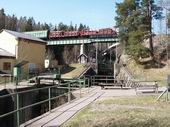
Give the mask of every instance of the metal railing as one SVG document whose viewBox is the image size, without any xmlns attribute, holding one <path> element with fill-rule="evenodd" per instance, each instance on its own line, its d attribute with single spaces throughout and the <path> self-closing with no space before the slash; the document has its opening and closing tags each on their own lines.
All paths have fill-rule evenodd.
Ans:
<svg viewBox="0 0 170 127">
<path fill-rule="evenodd" d="M 98 85 L 101 83 L 110 84 L 110 83 L 114 84 L 114 82 L 116 86 L 116 83 L 121 83 L 123 87 L 129 88 L 133 88 L 133 87 L 137 86 L 137 82 L 135 82 L 131 79 L 127 78 L 129 77 L 124 77 L 124 80 L 123 78 L 121 79 L 114 79 L 114 77 L 110 75 L 111 76 L 105 75 L 99 75 L 95 76 L 91 76 L 91 83 L 93 86 Z"/>
<path fill-rule="evenodd" d="M 35 106 L 45 103 L 49 102 L 48 103 L 48 111 L 51 112 L 52 108 L 52 106 L 51 101 L 61 97 L 63 96 L 67 96 L 67 102 L 70 102 L 71 100 L 71 94 L 72 90 L 76 89 L 75 88 L 73 84 L 78 84 L 80 91 L 79 90 L 80 98 L 82 93 L 81 90 L 83 86 L 83 85 L 88 87 L 88 93 L 89 91 L 89 79 L 87 78 L 84 79 L 80 79 L 76 81 L 71 81 L 67 83 L 60 84 L 52 86 L 45 87 L 41 88 L 31 89 L 33 90 L 28 90 L 20 92 L 13 93 L 5 95 L 0 96 L 0 99 L 5 99 L 7 97 L 11 97 L 16 96 L 16 108 L 13 110 L 9 112 L 5 113 L 1 115 L 0 114 L 0 119 L 16 113 L 17 127 L 19 127 L 21 123 L 20 122 L 20 112 L 27 109 L 32 107 Z M 35 103 L 30 104 L 22 107 L 20 105 L 20 98 L 18 98 L 22 95 L 21 94 L 32 92 L 39 91 L 42 90 L 48 90 L 48 98 Z M 69 90 L 65 93 L 58 96 L 54 96 L 54 97 L 51 96 L 51 92 L 52 88 L 59 88 L 61 86 L 68 86 L 66 87 L 62 87 Z M 86 86 L 86 79 L 88 83 Z M 24 122 L 26 122 L 25 120 Z"/>
<path fill-rule="evenodd" d="M 104 83 L 107 83 L 112 82 L 113 84 L 115 80 L 113 76 L 109 75 L 111 76 L 105 75 L 98 75 L 96 76 L 91 76 L 91 84 L 94 86 L 99 84 L 97 83 L 102 83 L 100 82 Z"/>
<path fill-rule="evenodd" d="M 0 74 L 0 85 L 2 85 L 3 83 L 4 87 L 5 89 L 6 87 L 7 83 L 12 82 L 12 76 L 9 74 Z"/>
</svg>

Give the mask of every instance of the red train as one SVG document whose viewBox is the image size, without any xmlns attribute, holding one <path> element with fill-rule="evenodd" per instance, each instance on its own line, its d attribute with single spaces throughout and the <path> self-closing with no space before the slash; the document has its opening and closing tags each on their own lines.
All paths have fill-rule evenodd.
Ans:
<svg viewBox="0 0 170 127">
<path fill-rule="evenodd" d="M 90 30 L 74 31 L 65 31 L 67 32 L 61 31 L 50 31 L 49 35 L 49 39 L 63 38 L 76 37 L 91 37 L 91 38 L 95 37 L 93 38 L 98 37 L 113 37 L 117 36 L 116 30 L 115 32 L 114 30 L 110 28 L 106 28 L 104 29 L 99 29 L 98 31 L 96 30 Z"/>
</svg>

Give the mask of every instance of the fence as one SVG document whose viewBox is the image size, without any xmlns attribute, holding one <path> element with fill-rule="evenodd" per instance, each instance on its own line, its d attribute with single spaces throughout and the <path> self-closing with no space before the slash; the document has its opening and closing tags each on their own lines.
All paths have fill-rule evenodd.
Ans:
<svg viewBox="0 0 170 127">
<path fill-rule="evenodd" d="M 110 83 L 110 82 L 114 83 L 114 77 L 110 75 L 111 76 L 103 75 L 97 75 L 95 76 L 91 76 L 91 85 L 94 86 L 99 84 L 97 83 Z"/>
<path fill-rule="evenodd" d="M 76 83 L 77 85 L 78 83 L 79 87 L 80 91 L 79 89 L 80 98 L 82 93 L 81 90 L 83 86 L 83 84 L 88 87 L 89 90 L 89 79 L 85 78 L 87 79 L 80 79 L 76 81 L 72 81 L 67 83 L 51 86 L 46 87 L 42 88 L 38 88 L 30 90 L 28 90 L 20 92 L 13 93 L 5 95 L 0 96 L 0 99 L 4 99 L 8 97 L 15 97 L 16 99 L 16 108 L 13 110 L 9 112 L 5 113 L 1 115 L 0 114 L 0 119 L 11 115 L 16 115 L 17 125 L 17 127 L 19 127 L 21 123 L 20 116 L 21 118 L 20 112 L 27 109 L 32 107 L 35 106 L 45 103 L 48 103 L 48 111 L 51 112 L 52 106 L 51 101 L 61 97 L 62 96 L 67 96 L 67 102 L 70 102 L 72 100 L 71 96 L 71 92 L 76 88 L 78 87 L 74 87 Z M 41 90 L 47 90 L 48 92 L 48 98 L 44 100 L 34 103 L 21 107 L 20 104 L 21 103 L 20 100 L 20 96 L 25 93 L 40 91 Z M 53 88 L 58 88 L 60 85 L 60 87 L 62 86 L 66 86 L 68 87 L 64 87 L 62 88 L 66 88 L 68 91 L 65 93 L 58 96 L 53 96 L 52 97 L 51 92 Z M 88 80 L 88 84 L 86 85 L 85 82 L 87 80 Z"/>
<path fill-rule="evenodd" d="M 0 74 L 0 85 L 4 84 L 4 88 L 6 88 L 6 84 L 10 82 L 12 82 L 12 76 L 9 74 Z"/>
</svg>

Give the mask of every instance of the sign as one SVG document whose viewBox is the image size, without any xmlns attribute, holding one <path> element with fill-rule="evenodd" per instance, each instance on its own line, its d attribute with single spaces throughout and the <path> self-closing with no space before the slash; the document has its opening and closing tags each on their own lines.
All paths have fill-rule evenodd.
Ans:
<svg viewBox="0 0 170 127">
<path fill-rule="evenodd" d="M 50 65 L 49 59 L 46 59 L 45 62 L 45 68 L 49 68 L 49 63 Z"/>
<path fill-rule="evenodd" d="M 14 77 L 18 77 L 19 76 L 21 71 L 19 67 L 14 67 L 13 70 L 13 75 Z"/>
</svg>

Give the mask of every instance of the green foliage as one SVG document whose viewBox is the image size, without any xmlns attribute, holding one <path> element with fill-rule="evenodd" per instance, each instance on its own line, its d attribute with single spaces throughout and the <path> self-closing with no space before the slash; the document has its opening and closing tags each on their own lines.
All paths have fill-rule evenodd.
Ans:
<svg viewBox="0 0 170 127">
<path fill-rule="evenodd" d="M 5 15 L 3 7 L 0 11 L 0 29 L 3 29 L 5 26 Z"/>
<path fill-rule="evenodd" d="M 25 30 L 28 31 L 32 31 L 33 30 L 33 26 L 35 22 L 33 18 L 34 17 L 30 17 L 27 21 Z"/>
<path fill-rule="evenodd" d="M 65 24 L 61 22 L 59 24 L 55 25 L 54 25 L 50 23 L 49 24 L 45 22 L 46 23 L 43 23 L 39 22 L 37 24 L 33 17 L 29 17 L 27 18 L 26 16 L 18 18 L 14 15 L 10 16 L 5 14 L 5 10 L 3 9 L 4 8 L 0 9 L 0 30 L 3 29 L 7 29 L 15 31 L 23 32 L 25 31 L 42 30 L 52 30 L 69 31 L 80 30 L 89 29 L 89 27 L 85 25 L 82 24 L 82 22 L 78 28 L 77 29 L 77 24 L 73 25 L 71 21 L 70 25 Z"/>
<path fill-rule="evenodd" d="M 143 57 L 141 58 L 148 57 L 149 55 L 149 49 L 145 47 L 142 45 L 143 35 L 142 31 L 138 30 L 139 31 L 133 31 L 129 33 L 129 37 L 128 42 L 126 49 L 127 54 L 131 55 L 135 60 L 138 60 L 138 58 Z"/>
<path fill-rule="evenodd" d="M 152 40 L 149 41 L 150 45 L 150 51 L 147 47 L 146 49 L 143 44 L 142 45 L 144 39 L 151 39 L 152 31 L 152 18 L 158 19 L 161 18 L 162 15 L 161 8 L 157 7 L 154 3 L 154 0 L 125 0 L 121 3 L 118 3 L 117 6 L 117 10 L 116 24 L 119 29 L 119 34 L 118 36 L 121 42 L 125 44 L 125 47 L 128 54 L 129 54 L 137 60 L 140 57 L 145 57 L 149 55 L 149 52 L 152 52 L 153 48 Z"/>
<path fill-rule="evenodd" d="M 81 22 L 78 29 L 78 31 L 84 30 L 88 30 L 89 28 L 89 27 L 85 25 L 84 26 Z"/>
<path fill-rule="evenodd" d="M 168 28 L 170 28 L 170 14 L 169 12 L 168 19 Z"/>
<path fill-rule="evenodd" d="M 126 51 L 128 55 L 130 55 L 137 61 L 139 60 L 137 59 L 141 57 L 144 58 L 149 57 L 149 53 L 150 53 L 149 49 L 138 43 L 135 45 L 136 44 L 132 44 L 128 46 Z"/>
</svg>

